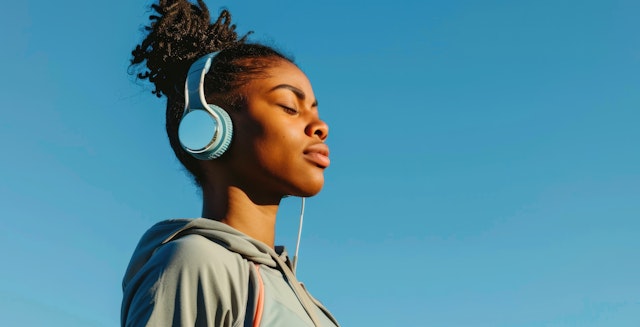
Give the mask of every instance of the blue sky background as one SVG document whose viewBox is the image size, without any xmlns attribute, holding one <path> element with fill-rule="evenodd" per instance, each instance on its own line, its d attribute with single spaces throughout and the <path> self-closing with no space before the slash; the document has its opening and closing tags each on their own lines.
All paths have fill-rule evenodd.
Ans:
<svg viewBox="0 0 640 327">
<path fill-rule="evenodd" d="M 240 31 L 255 30 L 253 40 L 265 42 L 293 55 L 311 79 L 323 117 L 329 124 L 332 165 L 326 172 L 326 186 L 319 195 L 308 200 L 298 274 L 312 292 L 328 306 L 344 326 L 521 326 L 640 327 L 640 32 L 640 2 L 632 0 L 480 1 L 254 1 L 207 2 L 214 13 L 223 5 L 231 10 Z M 164 133 L 164 102 L 149 93 L 151 87 L 126 75 L 130 51 L 141 39 L 141 27 L 147 23 L 149 2 L 109 1 L 9 1 L 0 12 L 0 93 L 2 100 L 0 182 L 0 259 L 0 316 L 5 326 L 118 326 L 122 275 L 139 237 L 151 224 L 167 218 L 199 216 L 201 203 L 198 193 L 172 154 Z M 299 199 L 285 199 L 278 219 L 278 242 L 294 248 Z"/>
</svg>

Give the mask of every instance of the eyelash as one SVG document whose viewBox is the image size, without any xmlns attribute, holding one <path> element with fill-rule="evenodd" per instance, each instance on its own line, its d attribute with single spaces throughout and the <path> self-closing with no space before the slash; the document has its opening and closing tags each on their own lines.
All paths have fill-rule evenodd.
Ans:
<svg viewBox="0 0 640 327">
<path fill-rule="evenodd" d="M 287 106 L 281 105 L 279 106 L 287 113 L 292 115 L 300 113 L 295 109 Z"/>
</svg>

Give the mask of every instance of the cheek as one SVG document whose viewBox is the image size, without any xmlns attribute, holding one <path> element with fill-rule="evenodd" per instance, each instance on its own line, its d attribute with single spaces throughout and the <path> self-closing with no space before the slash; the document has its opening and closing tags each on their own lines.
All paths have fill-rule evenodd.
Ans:
<svg viewBox="0 0 640 327">
<path fill-rule="evenodd" d="M 279 168 L 284 169 L 288 169 L 292 159 L 293 159 L 298 151 L 298 147 L 293 136 L 293 132 L 286 130 L 271 131 L 260 136 L 255 143 L 255 149 L 259 155 L 261 162 L 265 165 L 275 169 Z"/>
<path fill-rule="evenodd" d="M 234 122 L 234 140 L 233 149 L 245 164 L 249 164 L 252 162 L 260 166 L 274 169 L 281 165 L 286 165 L 286 161 L 292 156 L 292 148 L 295 147 L 293 138 L 294 134 L 292 128 L 284 128 L 279 124 L 270 124 L 251 117 L 242 117 L 245 119 L 238 119 L 237 123 Z"/>
</svg>

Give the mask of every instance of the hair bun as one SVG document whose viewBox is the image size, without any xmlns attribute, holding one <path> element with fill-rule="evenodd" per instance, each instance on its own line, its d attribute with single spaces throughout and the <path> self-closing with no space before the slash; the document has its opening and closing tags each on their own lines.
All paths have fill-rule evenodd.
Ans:
<svg viewBox="0 0 640 327">
<path fill-rule="evenodd" d="M 227 9 L 222 10 L 217 20 L 211 24 L 210 12 L 203 0 L 197 0 L 197 5 L 183 0 L 160 0 L 158 4 L 152 4 L 151 9 L 156 13 L 149 15 L 150 25 L 143 27 L 147 34 L 142 42 L 132 51 L 131 68 L 141 70 L 135 75 L 140 79 L 147 79 L 156 86 L 152 93 L 159 97 L 163 95 L 169 96 L 182 91 L 187 71 L 191 62 L 205 54 L 223 49 L 244 42 L 250 33 L 238 38 L 235 24 L 231 24 L 231 14 Z"/>
</svg>

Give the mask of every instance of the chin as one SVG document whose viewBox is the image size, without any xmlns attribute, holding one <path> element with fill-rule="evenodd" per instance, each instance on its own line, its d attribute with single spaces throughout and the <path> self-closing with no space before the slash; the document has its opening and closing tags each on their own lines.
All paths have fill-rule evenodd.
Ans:
<svg viewBox="0 0 640 327">
<path fill-rule="evenodd" d="M 317 195 L 320 191 L 322 189 L 317 189 L 319 190 L 315 190 L 306 192 L 302 192 L 295 196 L 302 197 L 311 197 Z"/>
<path fill-rule="evenodd" d="M 319 181 L 309 181 L 299 186 L 294 192 L 290 193 L 295 196 L 302 197 L 309 197 L 314 196 L 319 193 L 322 189 L 323 187 L 324 181 L 323 179 Z"/>
</svg>

